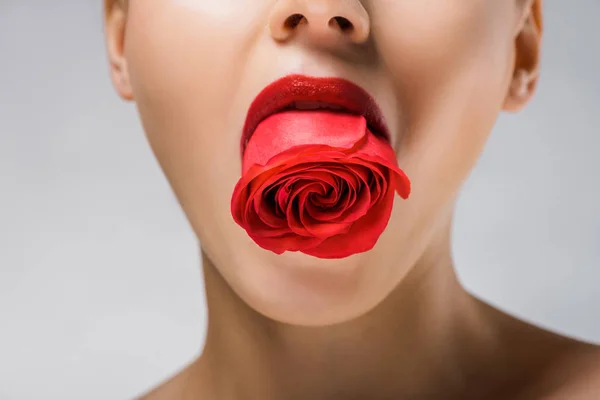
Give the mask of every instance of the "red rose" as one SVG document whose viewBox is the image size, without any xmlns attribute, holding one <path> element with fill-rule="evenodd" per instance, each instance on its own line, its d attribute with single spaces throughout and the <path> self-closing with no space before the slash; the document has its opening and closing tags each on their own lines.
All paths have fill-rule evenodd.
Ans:
<svg viewBox="0 0 600 400">
<path fill-rule="evenodd" d="M 323 111 L 316 112 L 291 111 L 273 115 L 262 122 L 250 139 L 244 152 L 242 166 L 242 176 L 235 188 L 231 202 L 231 211 L 234 219 L 260 247 L 280 254 L 286 251 L 298 251 L 321 258 L 340 258 L 371 250 L 386 227 L 390 218 L 395 192 L 406 199 L 410 192 L 410 181 L 398 166 L 395 153 L 387 141 L 368 130 L 364 117 Z"/>
</svg>

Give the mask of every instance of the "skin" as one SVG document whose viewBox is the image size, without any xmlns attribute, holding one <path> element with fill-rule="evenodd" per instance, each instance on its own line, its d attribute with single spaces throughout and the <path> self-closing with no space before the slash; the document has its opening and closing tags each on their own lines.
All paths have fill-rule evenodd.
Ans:
<svg viewBox="0 0 600 400">
<path fill-rule="evenodd" d="M 112 81 L 122 99 L 136 101 L 147 139 L 201 244 L 209 317 L 205 350 L 196 361 L 142 399 L 399 399 L 404 398 L 543 399 L 585 398 L 600 391 L 599 348 L 534 327 L 494 309 L 465 292 L 455 275 L 450 248 L 450 231 L 456 195 L 477 160 L 500 112 L 521 110 L 530 99 L 537 83 L 542 31 L 541 0 L 361 0 L 129 0 L 106 0 L 106 36 Z M 230 196 L 241 172 L 239 143 L 246 112 L 254 97 L 270 82 L 292 73 L 346 78 L 365 88 L 377 100 L 387 119 L 399 164 L 414 183 L 410 200 L 396 200 L 388 228 L 372 251 L 337 260 L 323 260 L 297 253 L 275 255 L 258 247 L 230 217 Z M 328 21 L 337 16 L 345 17 L 353 26 L 347 31 Z M 305 17 L 298 26 L 286 29 L 285 20 L 295 13 Z"/>
</svg>

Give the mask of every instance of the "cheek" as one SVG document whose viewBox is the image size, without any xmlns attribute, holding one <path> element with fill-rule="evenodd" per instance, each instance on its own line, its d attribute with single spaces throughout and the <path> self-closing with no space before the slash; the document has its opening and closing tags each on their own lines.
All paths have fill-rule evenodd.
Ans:
<svg viewBox="0 0 600 400">
<path fill-rule="evenodd" d="M 238 153 L 239 121 L 230 117 L 232 100 L 241 80 L 246 53 L 252 49 L 249 42 L 264 25 L 264 15 L 267 11 L 266 2 L 246 0 L 131 0 L 125 48 L 135 98 L 150 145 L 190 220 L 197 230 L 203 225 L 230 224 L 228 201 L 241 169 Z"/>
<path fill-rule="evenodd" d="M 398 126 L 403 135 L 398 145 L 399 159 L 414 183 L 413 199 L 425 210 L 428 203 L 432 207 L 449 200 L 473 167 L 502 106 L 512 70 L 511 7 L 499 2 L 453 0 L 387 1 L 388 8 L 372 10 L 381 23 L 374 27 L 378 48 L 392 77 L 400 106 Z"/>
</svg>

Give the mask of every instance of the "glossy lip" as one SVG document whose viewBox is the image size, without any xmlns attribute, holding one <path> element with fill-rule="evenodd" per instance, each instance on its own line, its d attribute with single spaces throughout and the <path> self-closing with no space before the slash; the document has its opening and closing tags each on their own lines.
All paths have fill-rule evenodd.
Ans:
<svg viewBox="0 0 600 400">
<path fill-rule="evenodd" d="M 290 108 L 296 101 L 316 101 L 341 108 L 338 112 L 345 112 L 364 116 L 370 129 L 376 134 L 381 134 L 390 142 L 390 135 L 381 110 L 375 101 L 366 91 L 350 81 L 339 78 L 330 78 L 312 77 L 300 75 L 289 75 L 272 83 L 260 92 L 249 108 L 243 130 L 241 141 L 241 152 L 243 156 L 247 142 L 260 123 L 269 116 Z"/>
</svg>

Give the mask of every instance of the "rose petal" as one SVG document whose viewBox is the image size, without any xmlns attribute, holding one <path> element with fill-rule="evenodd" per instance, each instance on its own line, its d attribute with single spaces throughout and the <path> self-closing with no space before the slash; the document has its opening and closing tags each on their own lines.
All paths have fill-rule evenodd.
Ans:
<svg viewBox="0 0 600 400">
<path fill-rule="evenodd" d="M 255 235 L 252 230 L 248 230 L 247 233 L 260 247 L 278 254 L 282 254 L 286 251 L 305 251 L 308 249 L 314 248 L 320 244 L 324 240 L 319 238 L 299 236 L 292 233 L 276 237 L 266 237 Z"/>
<path fill-rule="evenodd" d="M 300 206 L 300 200 L 299 195 L 310 186 L 316 184 L 313 182 L 308 182 L 304 181 L 292 190 L 286 213 L 289 228 L 295 233 L 302 236 L 313 236 L 306 228 L 303 224 L 301 220 L 301 216 L 302 210 Z"/>
<path fill-rule="evenodd" d="M 243 166 L 249 163 L 264 165 L 273 157 L 297 146 L 308 145 L 312 146 L 319 145 L 325 145 L 329 147 L 344 149 L 351 149 L 366 133 L 366 121 L 363 116 L 340 113 L 325 110 L 313 111 L 303 111 L 293 110 L 279 113 L 270 116 L 260 123 L 252 135 L 245 150 L 243 158 Z"/>
<path fill-rule="evenodd" d="M 267 237 L 275 237 L 290 233 L 290 228 L 286 225 L 279 227 L 273 227 L 266 224 L 262 218 L 258 214 L 254 212 L 253 205 L 249 204 L 248 211 L 244 216 L 244 221 L 247 222 L 243 226 L 247 231 L 251 229 L 254 235 L 257 235 Z"/>
<path fill-rule="evenodd" d="M 285 214 L 280 212 L 280 208 L 276 200 L 277 191 L 277 187 L 271 187 L 261 195 L 257 196 L 253 199 L 254 205 L 254 211 L 264 223 L 274 228 L 282 228 L 286 226 Z"/>
<path fill-rule="evenodd" d="M 355 152 L 351 157 L 379 164 L 388 168 L 394 173 L 393 181 L 396 191 L 402 198 L 406 199 L 410 196 L 411 184 L 409 179 L 404 172 L 399 168 L 395 152 L 391 146 L 382 138 L 381 138 L 369 132 L 366 136 L 366 143 Z"/>
<path fill-rule="evenodd" d="M 387 178 L 389 174 L 387 168 L 375 163 L 366 162 L 365 160 L 362 160 L 357 157 L 353 157 L 349 162 L 349 168 L 355 169 L 356 168 L 360 168 L 361 170 L 368 169 L 369 173 L 369 176 L 362 179 L 365 179 L 365 185 L 369 190 L 371 194 L 371 202 L 370 206 L 378 202 L 381 194 L 387 192 Z"/>
<path fill-rule="evenodd" d="M 344 177 L 352 177 L 357 184 L 356 189 L 350 188 L 348 193 L 346 202 L 341 210 L 337 213 L 337 219 L 349 222 L 353 222 L 365 215 L 372 203 L 370 190 L 368 188 L 368 181 L 371 173 L 368 169 L 355 168 L 351 165 L 347 165 Z"/>
<path fill-rule="evenodd" d="M 381 201 L 372 208 L 369 211 L 364 217 L 356 221 L 347 233 L 331 237 L 323 241 L 314 247 L 309 249 L 305 249 L 304 253 L 317 257 L 329 259 L 343 258 L 353 254 L 369 251 L 374 247 L 389 221 L 393 204 L 394 196 L 394 192 L 390 189 Z"/>
<path fill-rule="evenodd" d="M 307 199 L 311 194 L 307 187 L 303 192 L 299 194 L 299 205 L 300 220 L 305 230 L 313 236 L 324 239 L 328 238 L 328 237 L 346 232 L 351 226 L 352 222 L 322 222 L 311 217 L 307 210 Z"/>
</svg>

